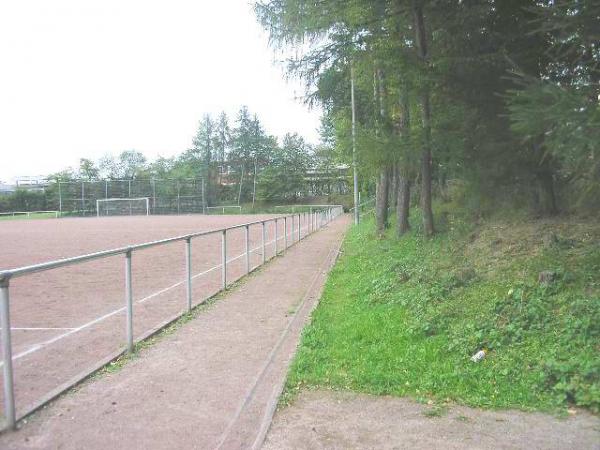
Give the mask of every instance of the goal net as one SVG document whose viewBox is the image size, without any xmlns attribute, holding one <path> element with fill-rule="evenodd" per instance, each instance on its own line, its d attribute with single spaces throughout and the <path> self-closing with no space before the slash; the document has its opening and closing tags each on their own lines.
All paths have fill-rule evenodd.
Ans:
<svg viewBox="0 0 600 450">
<path fill-rule="evenodd" d="M 97 216 L 137 215 L 149 215 L 150 209 L 149 197 L 142 197 L 140 198 L 118 198 L 98 199 L 96 202 Z"/>
</svg>

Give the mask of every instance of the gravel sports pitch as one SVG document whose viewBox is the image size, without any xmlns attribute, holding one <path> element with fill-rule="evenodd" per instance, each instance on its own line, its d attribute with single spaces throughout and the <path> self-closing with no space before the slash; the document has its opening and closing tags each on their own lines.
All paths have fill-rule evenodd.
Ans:
<svg viewBox="0 0 600 450">
<path fill-rule="evenodd" d="M 97 367 L 100 361 L 107 361 L 125 346 L 126 338 L 125 315 L 125 259 L 122 254 L 16 278 L 10 282 L 10 303 L 16 407 L 18 417 L 54 396 L 66 386 Z M 187 216 L 139 216 L 92 218 L 69 218 L 57 220 L 20 220 L 0 222 L 0 269 L 8 269 L 115 248 L 272 218 L 274 215 L 242 215 L 220 216 L 191 215 Z M 135 340 L 145 336 L 187 309 L 185 277 L 185 241 L 180 241 L 133 252 L 132 259 L 132 278 L 134 302 L 133 325 Z M 193 238 L 191 256 L 193 304 L 197 305 L 221 289 L 221 233 Z M 241 227 L 227 232 L 227 280 L 231 283 L 245 274 L 245 229 Z M 255 268 L 262 263 L 262 228 L 259 224 L 250 227 L 250 268 Z M 266 260 L 275 256 L 275 224 L 268 221 L 266 229 Z M 278 224 L 278 250 L 284 247 L 284 223 L 281 219 Z M 292 235 L 288 219 L 288 245 L 297 240 L 297 231 Z M 302 222 L 302 237 L 308 233 L 307 222 Z"/>
</svg>

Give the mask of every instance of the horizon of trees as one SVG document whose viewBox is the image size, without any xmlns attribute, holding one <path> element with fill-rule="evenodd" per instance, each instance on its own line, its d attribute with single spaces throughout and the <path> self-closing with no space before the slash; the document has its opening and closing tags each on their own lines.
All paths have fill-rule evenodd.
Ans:
<svg viewBox="0 0 600 450">
<path fill-rule="evenodd" d="M 199 122 L 191 147 L 180 154 L 168 158 L 160 156 L 155 161 L 149 161 L 140 151 L 126 150 L 117 155 L 105 155 L 96 161 L 82 157 L 78 169 L 69 168 L 49 176 L 49 180 L 60 181 L 111 179 L 132 179 L 169 178 L 173 179 L 200 178 L 205 179 L 205 193 L 207 204 L 228 203 L 239 204 L 261 200 L 270 202 L 295 201 L 309 192 L 332 193 L 332 186 L 325 175 L 323 186 L 309 186 L 306 178 L 309 169 L 327 174 L 332 173 L 340 160 L 329 141 L 315 146 L 308 144 L 298 133 L 286 133 L 280 144 L 276 137 L 267 133 L 257 115 L 250 112 L 247 106 L 241 106 L 233 123 L 232 124 L 224 111 L 214 117 L 206 113 Z"/>
</svg>

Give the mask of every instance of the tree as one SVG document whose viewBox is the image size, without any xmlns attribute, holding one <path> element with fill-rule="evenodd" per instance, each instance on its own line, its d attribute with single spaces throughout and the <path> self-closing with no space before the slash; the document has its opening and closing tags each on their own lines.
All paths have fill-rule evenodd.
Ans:
<svg viewBox="0 0 600 450">
<path fill-rule="evenodd" d="M 219 185 L 221 182 L 221 178 L 225 171 L 228 153 L 231 143 L 231 132 L 229 126 L 227 115 L 223 112 L 221 112 L 217 121 L 216 128 L 215 143 L 216 153 L 216 159 L 219 166 Z"/>
<path fill-rule="evenodd" d="M 283 139 L 282 146 L 275 152 L 271 156 L 269 166 L 262 171 L 258 180 L 259 194 L 260 198 L 272 202 L 293 202 L 303 195 L 306 190 L 306 175 L 308 168 L 311 164 L 310 148 L 306 143 L 302 137 L 295 133 L 291 134 L 287 133 Z"/>
<path fill-rule="evenodd" d="M 147 159 L 142 153 L 134 150 L 128 150 L 121 152 L 117 158 L 111 155 L 106 155 L 101 158 L 99 162 L 99 172 L 108 178 L 130 180 L 135 178 L 144 171 L 146 170 Z"/>
<path fill-rule="evenodd" d="M 188 163 L 192 170 L 191 177 L 196 178 L 201 175 L 205 182 L 205 194 L 208 204 L 214 204 L 216 200 L 217 187 L 218 179 L 217 175 L 218 171 L 218 162 L 216 159 L 218 152 L 215 144 L 217 133 L 215 124 L 209 114 L 205 114 L 199 125 L 195 138 L 193 140 L 193 147 L 185 153 L 184 158 Z"/>
<path fill-rule="evenodd" d="M 260 121 L 256 115 L 251 115 L 247 107 L 243 106 L 240 110 L 236 122 L 236 127 L 232 130 L 231 149 L 229 153 L 229 166 L 232 167 L 239 181 L 238 188 L 238 203 L 254 198 L 256 181 L 259 171 L 268 164 L 270 163 L 273 152 L 276 148 L 276 140 L 273 136 L 268 136 L 264 130 Z"/>
<path fill-rule="evenodd" d="M 542 212 L 557 213 L 556 179 L 560 179 L 574 187 L 576 201 L 600 205 L 600 164 L 598 156 L 600 152 L 600 63 L 598 21 L 600 14 L 600 5 L 596 2 L 556 0 L 540 2 L 531 11 L 534 18 L 531 22 L 535 27 L 529 32 L 549 46 L 545 52 L 548 57 L 539 71 L 532 71 L 523 66 L 521 61 L 513 61 L 516 86 L 508 91 L 507 99 L 512 129 L 528 146 L 533 168 L 540 186 L 539 204 Z"/>
<path fill-rule="evenodd" d="M 99 169 L 92 160 L 85 158 L 80 158 L 80 165 L 78 173 L 78 178 L 85 180 L 94 180 L 99 178 Z"/>
</svg>

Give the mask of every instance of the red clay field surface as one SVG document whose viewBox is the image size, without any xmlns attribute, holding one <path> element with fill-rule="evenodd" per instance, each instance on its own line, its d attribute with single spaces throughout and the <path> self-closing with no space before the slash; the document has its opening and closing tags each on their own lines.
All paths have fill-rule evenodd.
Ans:
<svg viewBox="0 0 600 450">
<path fill-rule="evenodd" d="M 126 339 L 125 314 L 125 255 L 117 255 L 96 260 L 15 278 L 10 281 L 10 302 L 15 390 L 18 417 L 54 390 L 124 347 Z M 73 218 L 54 220 L 28 220 L 0 222 L 0 269 L 4 270 L 74 256 L 276 217 L 272 215 L 192 216 L 142 216 L 95 218 Z M 139 337 L 187 309 L 185 277 L 185 241 L 180 241 L 133 252 L 132 264 L 134 307 L 133 315 L 134 339 Z M 192 239 L 193 305 L 199 304 L 221 288 L 221 232 Z M 246 273 L 244 227 L 227 232 L 227 278 L 230 283 Z M 262 225 L 250 226 L 250 268 L 254 268 L 262 263 Z M 275 225 L 270 221 L 266 228 L 266 260 L 275 254 Z M 278 251 L 284 248 L 284 220 L 278 220 Z M 298 240 L 296 217 L 293 235 L 288 218 L 288 245 Z M 308 233 L 308 223 L 302 217 L 302 237 Z"/>
</svg>

